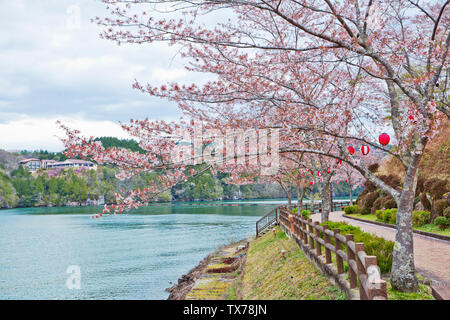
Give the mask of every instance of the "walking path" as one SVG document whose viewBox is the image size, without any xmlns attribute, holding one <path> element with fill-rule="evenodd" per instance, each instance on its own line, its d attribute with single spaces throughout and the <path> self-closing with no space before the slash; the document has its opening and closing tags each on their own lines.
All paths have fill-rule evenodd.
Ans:
<svg viewBox="0 0 450 320">
<path fill-rule="evenodd" d="M 414 234 L 414 248 L 415 264 L 417 272 L 433 281 L 433 287 L 445 300 L 450 300 L 450 241 L 434 239 L 423 235 Z M 343 217 L 344 211 L 331 212 L 329 218 L 332 221 L 344 221 L 355 226 L 359 227 L 364 231 L 368 233 L 374 233 L 388 240 L 394 241 L 396 230 L 394 229 L 354 220 Z M 311 217 L 313 221 L 320 221 L 320 214 L 313 214 Z"/>
</svg>

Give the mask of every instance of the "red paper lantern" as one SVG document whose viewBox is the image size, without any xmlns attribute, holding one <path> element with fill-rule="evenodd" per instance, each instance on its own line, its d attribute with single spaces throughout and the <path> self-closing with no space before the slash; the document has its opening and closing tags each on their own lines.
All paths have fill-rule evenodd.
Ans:
<svg viewBox="0 0 450 320">
<path fill-rule="evenodd" d="M 345 183 L 348 183 L 348 180 L 346 178 Z"/>
<path fill-rule="evenodd" d="M 328 175 L 331 171 L 331 168 L 329 166 L 327 169 L 327 170 Z"/>
<path fill-rule="evenodd" d="M 361 152 L 363 155 L 367 155 L 370 151 L 370 150 L 369 146 L 365 145 L 362 145 L 361 148 Z"/>
<path fill-rule="evenodd" d="M 379 137 L 378 139 L 380 144 L 384 146 L 388 145 L 390 141 L 390 136 L 386 133 L 382 133 Z"/>
<path fill-rule="evenodd" d="M 349 153 L 352 155 L 355 153 L 355 150 L 353 146 L 350 146 L 347 148 Z"/>
<path fill-rule="evenodd" d="M 313 185 L 313 182 L 311 181 L 308 183 L 311 185 Z"/>
</svg>

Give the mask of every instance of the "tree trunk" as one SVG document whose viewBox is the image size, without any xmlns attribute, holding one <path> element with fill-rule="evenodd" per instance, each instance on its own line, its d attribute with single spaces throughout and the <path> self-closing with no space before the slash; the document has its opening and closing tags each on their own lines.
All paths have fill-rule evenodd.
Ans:
<svg viewBox="0 0 450 320">
<path fill-rule="evenodd" d="M 404 292 L 413 292 L 418 290 L 418 281 L 416 275 L 414 260 L 413 240 L 412 219 L 413 206 L 418 174 L 418 167 L 421 156 L 420 154 L 415 154 L 409 166 L 404 180 L 403 187 L 398 204 L 396 220 L 396 225 L 397 229 L 393 254 L 393 261 L 391 275 L 390 279 L 393 289 Z"/>
<path fill-rule="evenodd" d="M 306 191 L 306 188 L 302 187 L 300 182 L 299 184 L 298 182 L 297 187 L 297 200 L 298 208 L 298 212 L 300 215 L 303 209 L 303 199 L 305 195 Z"/>
<path fill-rule="evenodd" d="M 321 217 L 321 221 L 322 223 L 329 220 L 329 214 L 331 210 L 330 195 L 330 190 L 329 181 L 325 182 L 324 182 L 323 186 L 320 188 L 321 200 L 321 206 L 322 210 Z"/>
<path fill-rule="evenodd" d="M 353 198 L 352 187 L 350 184 L 350 205 L 353 205 Z"/>
</svg>

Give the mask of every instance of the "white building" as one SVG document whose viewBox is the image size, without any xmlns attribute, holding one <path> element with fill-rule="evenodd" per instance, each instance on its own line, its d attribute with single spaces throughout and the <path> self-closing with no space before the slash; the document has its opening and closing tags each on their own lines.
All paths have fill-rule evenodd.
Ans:
<svg viewBox="0 0 450 320">
<path fill-rule="evenodd" d="M 26 168 L 30 171 L 35 171 L 41 168 L 42 167 L 41 160 L 36 158 L 28 158 L 30 159 L 25 159 L 20 161 L 19 164 Z"/>
<path fill-rule="evenodd" d="M 42 160 L 34 158 L 24 159 L 18 163 L 22 165 L 27 168 L 31 171 L 35 171 L 41 168 L 43 169 L 64 168 L 74 168 L 79 167 L 77 168 L 83 167 L 96 170 L 97 169 L 97 165 L 90 161 L 81 160 L 75 159 L 68 159 L 61 162 L 53 160 Z"/>
</svg>

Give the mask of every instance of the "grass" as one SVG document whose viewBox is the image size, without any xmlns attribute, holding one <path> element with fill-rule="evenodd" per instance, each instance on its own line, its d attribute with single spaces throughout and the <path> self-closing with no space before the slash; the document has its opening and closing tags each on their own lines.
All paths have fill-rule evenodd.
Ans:
<svg viewBox="0 0 450 320">
<path fill-rule="evenodd" d="M 450 236 L 450 229 L 448 228 L 444 230 L 440 230 L 438 226 L 434 224 L 426 224 L 419 227 L 413 227 L 413 229 L 432 233 L 448 236 Z M 363 215 L 361 214 L 349 214 L 349 216 L 358 218 L 371 221 L 376 221 L 385 223 L 387 222 L 382 221 L 378 221 L 376 215 L 372 214 Z"/>
<path fill-rule="evenodd" d="M 241 278 L 237 280 L 233 286 L 229 291 L 228 299 L 238 298 L 245 299 L 272 299 L 281 300 L 285 299 L 306 300 L 341 300 L 345 299 L 345 295 L 335 286 L 331 285 L 326 277 L 307 259 L 294 241 L 288 238 L 284 232 L 278 228 L 275 236 L 269 232 L 251 242 L 247 256 L 245 268 Z M 281 258 L 281 250 L 285 250 L 285 259 Z"/>
<path fill-rule="evenodd" d="M 419 284 L 419 288 L 418 292 L 407 293 L 396 291 L 393 290 L 391 285 L 389 281 L 385 281 L 387 282 L 387 288 L 388 300 L 435 300 L 431 293 L 431 288 L 428 286 L 423 284 Z"/>
</svg>

